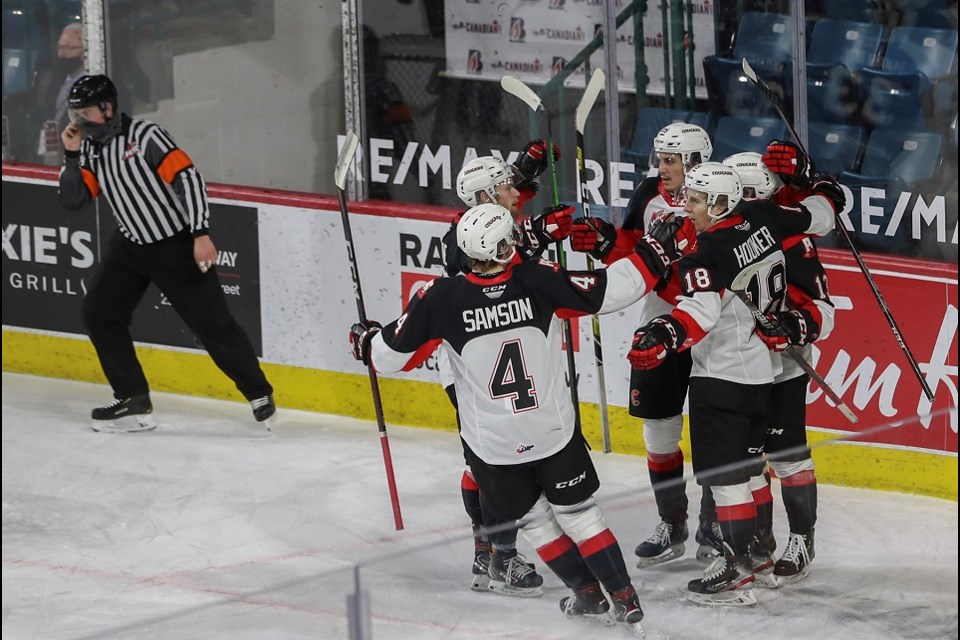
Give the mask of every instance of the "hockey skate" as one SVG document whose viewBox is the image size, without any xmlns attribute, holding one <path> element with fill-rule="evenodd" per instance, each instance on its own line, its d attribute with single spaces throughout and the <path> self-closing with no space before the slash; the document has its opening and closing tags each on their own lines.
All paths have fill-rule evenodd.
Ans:
<svg viewBox="0 0 960 640">
<path fill-rule="evenodd" d="M 635 549 L 635 553 L 639 558 L 637 568 L 644 568 L 658 565 L 682 556 L 685 551 L 684 543 L 688 538 L 688 532 L 686 522 L 672 523 L 661 521 L 657 526 L 653 535 L 643 542 Z"/>
<path fill-rule="evenodd" d="M 91 427 L 95 432 L 126 433 L 153 430 L 157 427 L 152 417 L 152 404 L 147 393 L 126 398 L 118 399 L 111 404 L 104 407 L 94 408 L 91 413 L 92 422 Z"/>
<path fill-rule="evenodd" d="M 636 636 L 640 638 L 644 638 L 644 632 L 641 623 L 644 617 L 643 609 L 640 606 L 638 597 L 634 588 L 631 584 L 625 588 L 611 594 L 615 616 L 618 622 L 622 622 L 629 626 Z"/>
<path fill-rule="evenodd" d="M 757 531 L 751 544 L 749 557 L 756 584 L 762 587 L 774 589 L 779 588 L 781 585 L 774 573 L 776 541 L 772 531 L 764 529 Z"/>
<path fill-rule="evenodd" d="M 791 532 L 784 552 L 780 559 L 776 562 L 773 573 L 782 584 L 795 583 L 805 578 L 810 572 L 810 565 L 815 556 L 814 541 L 814 530 L 812 529 L 805 535 Z"/>
<path fill-rule="evenodd" d="M 575 590 L 573 595 L 562 598 L 559 603 L 561 611 L 569 618 L 578 618 L 608 626 L 612 626 L 616 623 L 616 619 L 610 610 L 610 605 L 603 592 L 598 582 L 594 582 Z"/>
<path fill-rule="evenodd" d="M 722 534 L 718 522 L 701 520 L 695 535 L 695 540 L 699 545 L 696 555 L 697 560 L 705 564 L 709 564 L 722 554 Z"/>
<path fill-rule="evenodd" d="M 268 430 L 272 430 L 275 420 L 276 406 L 272 395 L 268 395 L 250 400 L 250 402 L 255 420 L 264 424 Z"/>
<path fill-rule="evenodd" d="M 490 561 L 490 543 L 476 540 L 474 559 L 472 567 L 473 580 L 471 586 L 471 590 L 479 592 L 485 592 L 489 590 L 490 579 L 488 574 Z"/>
<path fill-rule="evenodd" d="M 488 570 L 489 581 L 488 586 L 489 590 L 499 594 L 520 597 L 539 597 L 543 595 L 542 585 L 543 579 L 529 563 L 514 550 L 510 552 L 500 552 L 493 550 L 490 555 Z"/>
<path fill-rule="evenodd" d="M 724 555 L 720 556 L 706 569 L 702 578 L 688 582 L 689 596 L 690 600 L 696 603 L 711 606 L 749 606 L 756 605 L 757 601 L 752 589 L 754 577 L 747 558 L 735 556 L 729 546 L 724 542 Z"/>
</svg>

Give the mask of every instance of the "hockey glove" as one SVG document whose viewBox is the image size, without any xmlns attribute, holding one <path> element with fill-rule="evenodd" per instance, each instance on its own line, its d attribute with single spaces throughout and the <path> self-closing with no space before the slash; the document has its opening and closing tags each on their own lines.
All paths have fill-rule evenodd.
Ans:
<svg viewBox="0 0 960 640">
<path fill-rule="evenodd" d="M 828 175 L 824 174 L 818 174 L 815 181 L 810 190 L 810 195 L 818 195 L 823 197 L 830 201 L 833 206 L 836 213 L 843 211 L 846 203 L 846 196 L 841 186 L 835 179 Z"/>
<path fill-rule="evenodd" d="M 682 325 L 670 315 L 665 315 L 653 319 L 646 325 L 636 331 L 632 345 L 627 357 L 633 368 L 644 370 L 651 369 L 659 366 L 670 352 L 678 350 L 685 340 L 685 331 Z"/>
<path fill-rule="evenodd" d="M 547 243 L 561 241 L 569 236 L 572 222 L 572 215 L 574 211 L 574 207 L 564 204 L 559 204 L 544 209 L 541 215 L 532 221 L 533 231 L 538 235 L 540 242 Z"/>
<path fill-rule="evenodd" d="M 812 184 L 815 172 L 812 160 L 796 144 L 785 141 L 773 140 L 768 144 L 766 152 L 762 157 L 763 162 L 769 170 L 776 174 L 787 184 L 802 190 L 807 188 Z"/>
<path fill-rule="evenodd" d="M 755 330 L 757 334 L 770 350 L 777 351 L 782 351 L 791 346 L 802 346 L 814 341 L 819 336 L 819 328 L 808 312 L 801 310 L 792 310 L 766 314 L 767 323 L 758 322 Z"/>
<path fill-rule="evenodd" d="M 617 236 L 617 230 L 612 224 L 600 218 L 594 217 L 587 217 L 573 220 L 570 230 L 571 247 L 576 251 L 590 253 L 596 260 L 604 260 L 611 252 L 616 242 Z"/>
<path fill-rule="evenodd" d="M 527 144 L 514 165 L 517 170 L 520 174 L 521 182 L 535 179 L 542 175 L 549 165 L 549 159 L 547 155 L 547 141 L 542 139 L 535 139 Z M 554 142 L 553 146 L 554 162 L 559 161 L 561 154 L 558 146 Z"/>
<path fill-rule="evenodd" d="M 364 365 L 370 366 L 370 347 L 372 338 L 381 331 L 382 325 L 376 321 L 366 320 L 352 325 L 349 334 L 349 341 L 351 345 L 352 354 L 355 359 L 362 361 Z"/>
</svg>

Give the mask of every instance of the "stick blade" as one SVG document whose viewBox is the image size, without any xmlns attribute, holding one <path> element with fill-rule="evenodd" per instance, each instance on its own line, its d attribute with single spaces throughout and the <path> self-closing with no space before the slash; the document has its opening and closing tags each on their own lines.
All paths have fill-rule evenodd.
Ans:
<svg viewBox="0 0 960 640">
<path fill-rule="evenodd" d="M 359 140 L 354 131 L 348 131 L 342 148 L 337 160 L 335 172 L 335 183 L 337 188 L 341 190 L 345 189 L 346 178 L 359 144 Z"/>
<path fill-rule="evenodd" d="M 577 108 L 575 118 L 577 131 L 583 134 L 586 121 L 604 85 L 606 77 L 604 71 L 597 67 L 593 72 L 587 85 L 585 91 Z"/>
<path fill-rule="evenodd" d="M 501 87 L 508 93 L 522 100 L 529 106 L 531 110 L 536 111 L 541 107 L 542 102 L 540 97 L 522 81 L 513 76 L 506 75 L 501 78 Z"/>
<path fill-rule="evenodd" d="M 742 68 L 744 73 L 752 83 L 757 83 L 758 77 L 756 73 L 749 63 L 746 58 L 742 58 Z"/>
</svg>

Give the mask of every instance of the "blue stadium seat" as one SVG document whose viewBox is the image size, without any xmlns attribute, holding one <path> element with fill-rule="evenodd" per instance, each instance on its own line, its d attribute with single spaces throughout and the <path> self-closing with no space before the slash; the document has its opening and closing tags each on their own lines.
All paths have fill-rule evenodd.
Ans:
<svg viewBox="0 0 960 640">
<path fill-rule="evenodd" d="M 697 124 L 709 132 L 709 115 L 702 112 L 660 108 L 644 108 L 639 111 L 630 147 L 622 151 L 623 160 L 635 164 L 639 170 L 646 170 L 650 165 L 650 157 L 653 141 L 657 133 L 664 127 L 673 122 L 684 122 Z"/>
<path fill-rule="evenodd" d="M 786 139 L 786 126 L 780 118 L 758 118 L 724 117 L 718 121 L 713 140 L 713 158 L 723 159 L 735 153 L 750 151 L 763 153 L 771 139 Z"/>
<path fill-rule="evenodd" d="M 842 65 L 852 72 L 874 65 L 880 52 L 884 29 L 882 25 L 830 19 L 825 19 L 815 22 L 807 57 L 808 68 L 813 65 Z"/>
<path fill-rule="evenodd" d="M 860 97 L 864 106 L 864 119 L 868 125 L 875 128 L 896 127 L 907 129 L 925 129 L 930 106 L 934 101 L 934 95 L 949 95 L 950 92 L 934 92 L 933 88 L 945 78 L 956 73 L 957 43 L 957 30 L 930 29 L 919 27 L 898 27 L 893 30 L 885 52 L 881 69 L 863 68 L 860 73 Z M 936 109 L 941 110 L 945 107 L 941 105 Z"/>
<path fill-rule="evenodd" d="M 859 162 L 867 137 L 866 131 L 863 127 L 848 125 L 810 122 L 808 128 L 808 149 L 818 171 L 822 171 L 835 176 L 842 171 L 856 171 L 859 167 Z"/>
<path fill-rule="evenodd" d="M 782 14 L 746 12 L 740 21 L 732 52 L 727 55 L 709 55 L 703 61 L 705 81 L 712 115 L 715 121 L 724 116 L 769 117 L 775 113 L 765 98 L 742 74 L 741 60 L 745 57 L 757 73 L 773 87 L 783 90 L 787 85 L 783 75 L 790 72 L 787 64 L 793 56 L 792 38 L 793 24 L 791 16 Z M 784 96 L 783 101 L 789 110 L 791 102 L 791 96 Z"/>
<path fill-rule="evenodd" d="M 854 226 L 854 234 L 862 249 L 909 255 L 917 251 L 917 243 L 912 239 L 909 220 L 902 219 L 895 223 L 895 229 L 889 229 L 891 222 L 896 220 L 896 207 L 903 191 L 916 191 L 921 183 L 931 184 L 938 179 L 942 163 L 944 142 L 940 134 L 925 132 L 907 132 L 882 128 L 873 132 L 868 140 L 860 172 L 842 171 L 837 179 L 852 189 L 854 199 L 853 212 L 877 212 L 870 216 L 872 224 L 880 226 L 878 231 L 860 229 L 865 215 L 851 215 L 850 219 Z M 867 207 L 861 201 L 862 187 L 880 188 L 885 197 L 872 196 Z"/>
</svg>

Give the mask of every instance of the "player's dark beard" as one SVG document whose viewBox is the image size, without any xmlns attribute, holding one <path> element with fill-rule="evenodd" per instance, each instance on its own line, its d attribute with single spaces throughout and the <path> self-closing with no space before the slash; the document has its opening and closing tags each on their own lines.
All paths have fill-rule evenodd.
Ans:
<svg viewBox="0 0 960 640">
<path fill-rule="evenodd" d="M 100 124 L 82 120 L 78 122 L 85 135 L 94 141 L 102 145 L 109 143 L 115 137 L 120 134 L 122 127 L 122 121 L 120 115 L 116 115 L 104 123 Z"/>
</svg>

